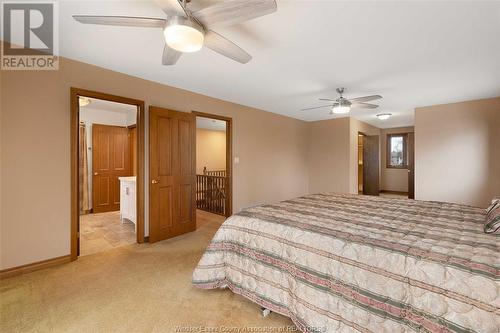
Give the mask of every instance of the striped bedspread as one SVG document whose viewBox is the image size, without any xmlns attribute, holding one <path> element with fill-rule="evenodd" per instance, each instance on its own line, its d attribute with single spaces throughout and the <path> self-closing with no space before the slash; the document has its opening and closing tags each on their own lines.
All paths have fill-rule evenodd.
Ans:
<svg viewBox="0 0 500 333">
<path fill-rule="evenodd" d="M 202 288 L 228 288 L 273 311 L 290 317 L 302 332 L 473 332 L 496 333 L 500 332 L 500 301 L 499 292 L 500 248 L 498 236 L 485 234 L 483 228 L 486 210 L 468 206 L 446 203 L 339 194 L 315 194 L 270 205 L 259 206 L 242 211 L 224 222 L 209 245 L 193 274 L 193 285 Z"/>
</svg>

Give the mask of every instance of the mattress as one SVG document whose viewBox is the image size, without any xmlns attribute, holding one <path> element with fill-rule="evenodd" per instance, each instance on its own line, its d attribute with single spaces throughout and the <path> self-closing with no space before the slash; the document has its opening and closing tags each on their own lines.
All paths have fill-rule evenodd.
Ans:
<svg viewBox="0 0 500 333">
<path fill-rule="evenodd" d="M 483 233 L 485 209 L 449 203 L 340 194 L 315 194 L 277 203 L 253 207 L 234 215 L 224 222 L 207 248 L 193 274 L 193 284 L 200 288 L 228 288 L 262 306 L 289 317 L 302 332 L 477 332 L 498 333 L 500 329 L 499 264 L 499 237 Z"/>
</svg>

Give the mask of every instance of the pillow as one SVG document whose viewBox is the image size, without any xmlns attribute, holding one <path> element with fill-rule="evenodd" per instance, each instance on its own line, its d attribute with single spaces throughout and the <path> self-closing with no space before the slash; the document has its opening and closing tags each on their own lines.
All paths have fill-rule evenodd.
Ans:
<svg viewBox="0 0 500 333">
<path fill-rule="evenodd" d="M 488 211 L 484 228 L 484 232 L 487 233 L 496 233 L 500 234 L 500 200 L 498 200 L 488 208 Z"/>
</svg>

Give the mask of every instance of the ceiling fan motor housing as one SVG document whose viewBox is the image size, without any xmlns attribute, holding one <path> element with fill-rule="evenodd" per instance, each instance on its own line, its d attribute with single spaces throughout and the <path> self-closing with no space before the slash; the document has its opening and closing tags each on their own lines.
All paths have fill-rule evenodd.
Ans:
<svg viewBox="0 0 500 333">
<path fill-rule="evenodd" d="M 352 103 L 349 100 L 342 97 L 340 98 L 339 99 L 339 104 L 342 106 L 351 106 Z"/>
</svg>

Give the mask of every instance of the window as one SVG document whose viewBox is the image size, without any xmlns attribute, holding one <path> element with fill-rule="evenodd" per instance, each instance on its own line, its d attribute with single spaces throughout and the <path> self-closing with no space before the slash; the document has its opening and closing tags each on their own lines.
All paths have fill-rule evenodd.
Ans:
<svg viewBox="0 0 500 333">
<path fill-rule="evenodd" d="M 407 134 L 387 134 L 387 158 L 386 162 L 387 168 L 407 168 Z"/>
</svg>

